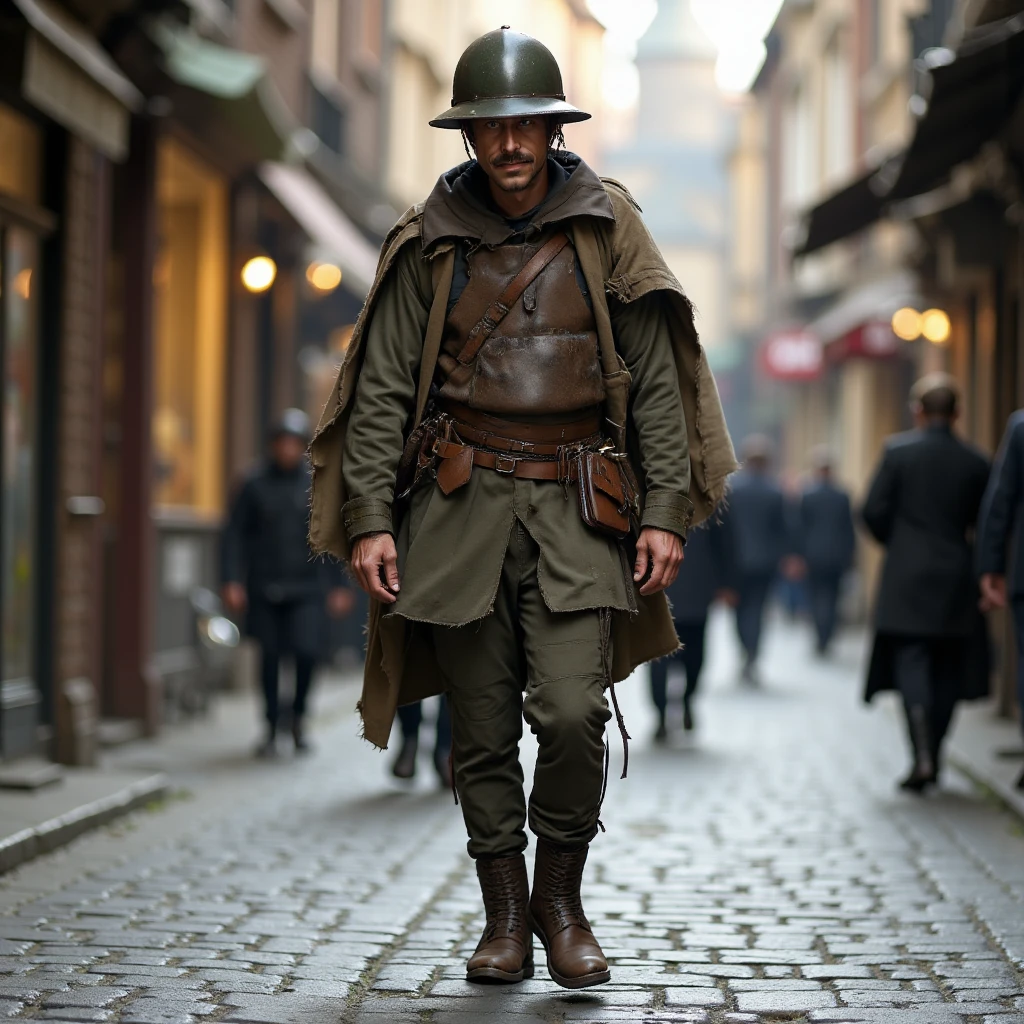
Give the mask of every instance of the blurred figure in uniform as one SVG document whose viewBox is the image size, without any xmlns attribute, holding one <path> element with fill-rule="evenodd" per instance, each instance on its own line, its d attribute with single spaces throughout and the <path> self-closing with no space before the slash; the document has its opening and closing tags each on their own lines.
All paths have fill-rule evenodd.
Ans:
<svg viewBox="0 0 1024 1024">
<path fill-rule="evenodd" d="M 875 610 L 876 628 L 865 699 L 882 690 L 897 689 L 903 699 L 914 760 L 910 773 L 901 783 L 902 789 L 919 793 L 937 782 L 942 745 L 958 700 L 984 697 L 988 691 L 989 654 L 985 623 L 980 611 L 972 539 L 989 474 L 988 459 L 955 436 L 952 427 L 958 415 L 959 393 L 955 380 L 946 374 L 929 374 L 913 386 L 910 400 L 917 428 L 889 439 L 861 514 L 872 536 L 887 549 Z"/>
<path fill-rule="evenodd" d="M 1009 602 L 1012 606 L 1017 648 L 1017 687 L 1018 707 L 1024 727 L 1024 529 L 1024 410 L 1018 410 L 1009 420 L 983 503 L 978 534 L 978 564 L 983 599 L 988 607 L 1006 607 Z M 1024 789 L 1024 770 L 1016 782 L 1017 788 Z M 1008 561 L 1010 565 L 1009 596 L 1006 577 Z M 1011 537 L 1015 540 L 1011 558 L 1010 549 Z"/>
<path fill-rule="evenodd" d="M 303 725 L 315 666 L 329 656 L 329 616 L 342 617 L 350 612 L 354 604 L 353 592 L 344 586 L 340 565 L 313 557 L 307 542 L 310 474 L 306 453 L 310 435 L 309 418 L 299 409 L 288 409 L 271 432 L 267 461 L 248 476 L 234 496 L 222 541 L 222 598 L 227 609 L 234 614 L 246 613 L 245 629 L 261 646 L 261 683 L 265 703 L 266 735 L 257 752 L 262 757 L 275 755 L 280 715 L 279 672 L 282 657 L 294 659 L 295 689 L 290 724 L 296 753 L 309 750 Z"/>
<path fill-rule="evenodd" d="M 742 446 L 743 468 L 732 479 L 728 502 L 734 545 L 734 576 L 737 594 L 736 617 L 738 635 L 744 652 L 743 680 L 754 685 L 759 681 L 756 669 L 766 602 L 778 573 L 780 562 L 790 548 L 784 493 L 770 474 L 772 449 L 769 439 L 761 435 L 751 435 Z"/>
<path fill-rule="evenodd" d="M 799 502 L 798 526 L 794 543 L 802 560 L 808 584 L 811 614 L 816 634 L 816 650 L 819 655 L 825 655 L 835 632 L 841 583 L 852 564 L 855 551 L 855 537 L 851 502 L 848 494 L 834 482 L 831 452 L 825 447 L 819 447 L 813 454 L 813 479 L 804 489 Z"/>
<path fill-rule="evenodd" d="M 420 728 L 423 720 L 423 701 L 398 706 L 397 713 L 402 735 L 402 745 L 392 765 L 392 774 L 399 779 L 412 779 L 416 772 Z M 443 693 L 439 698 L 435 728 L 435 744 L 433 754 L 434 767 L 443 785 L 450 788 L 452 782 L 450 758 L 451 752 L 451 725 L 447 699 Z"/>
<path fill-rule="evenodd" d="M 671 667 L 681 666 L 685 674 L 685 686 L 682 701 L 684 731 L 694 730 L 692 702 L 697 690 L 704 661 L 706 628 L 709 609 L 716 597 L 735 607 L 736 597 L 733 582 L 733 540 L 728 511 L 723 511 L 718 518 L 691 532 L 688 538 L 684 561 L 678 578 L 666 591 L 671 607 L 674 622 L 682 647 L 673 654 L 651 664 L 651 693 L 658 715 L 658 724 L 654 739 L 660 743 L 667 739 L 668 674 Z"/>
</svg>

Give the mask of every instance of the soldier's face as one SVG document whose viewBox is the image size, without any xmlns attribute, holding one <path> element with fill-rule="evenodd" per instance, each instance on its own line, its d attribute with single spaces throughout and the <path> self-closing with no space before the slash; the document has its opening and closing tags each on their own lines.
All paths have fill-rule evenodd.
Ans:
<svg viewBox="0 0 1024 1024">
<path fill-rule="evenodd" d="M 526 118 L 520 117 L 489 120 L 475 120 L 472 124 L 471 140 L 474 146 L 479 164 L 495 186 L 506 192 L 518 192 L 526 190 L 544 169 L 549 140 L 549 130 L 546 118 Z"/>
</svg>

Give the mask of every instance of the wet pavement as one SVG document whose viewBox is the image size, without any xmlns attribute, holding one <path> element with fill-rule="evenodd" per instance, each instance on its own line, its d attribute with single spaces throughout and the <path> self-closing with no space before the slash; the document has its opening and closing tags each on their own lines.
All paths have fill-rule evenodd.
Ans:
<svg viewBox="0 0 1024 1024">
<path fill-rule="evenodd" d="M 458 809 L 434 782 L 425 748 L 418 783 L 406 790 L 387 778 L 387 758 L 358 741 L 352 715 L 335 715 L 318 727 L 314 758 L 250 765 L 234 754 L 215 772 L 181 764 L 177 782 L 189 792 L 0 878 L 0 1019 L 141 1024 L 340 1022 L 623 1021 L 676 1022 L 836 1021 L 905 1024 L 1024 1024 L 1024 825 L 951 770 L 941 792 L 924 799 L 899 794 L 893 783 L 906 769 L 903 735 L 891 701 L 867 710 L 858 699 L 862 642 L 849 636 L 828 663 L 814 660 L 805 630 L 779 624 L 769 633 L 761 688 L 742 686 L 729 624 L 716 620 L 696 735 L 655 747 L 644 678 L 619 686 L 632 736 L 629 779 L 617 782 L 622 750 L 612 730 L 612 780 L 586 877 L 584 902 L 613 965 L 612 983 L 580 994 L 554 987 L 541 966 L 534 980 L 510 988 L 466 985 L 463 965 L 482 928 L 479 898 Z"/>
</svg>

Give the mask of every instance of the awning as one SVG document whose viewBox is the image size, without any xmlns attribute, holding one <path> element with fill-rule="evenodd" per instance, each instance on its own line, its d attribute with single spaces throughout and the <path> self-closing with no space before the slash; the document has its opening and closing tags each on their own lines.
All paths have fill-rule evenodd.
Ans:
<svg viewBox="0 0 1024 1024">
<path fill-rule="evenodd" d="M 305 232 L 312 242 L 310 258 L 333 263 L 342 269 L 342 281 L 353 292 L 364 298 L 376 275 L 378 252 L 306 170 L 300 166 L 266 162 L 258 167 L 259 177 Z"/>
<path fill-rule="evenodd" d="M 873 223 L 882 216 L 887 188 L 891 185 L 891 177 L 887 182 L 887 176 L 896 157 L 880 167 L 876 168 L 835 193 L 804 216 L 802 226 L 802 239 L 795 250 L 795 255 L 803 255 L 817 250 L 859 231 Z"/>
<path fill-rule="evenodd" d="M 164 53 L 164 70 L 174 82 L 202 95 L 189 111 L 191 122 L 207 121 L 211 130 L 228 146 L 238 145 L 254 160 L 283 159 L 293 154 L 293 141 L 299 127 L 270 77 L 264 59 L 258 56 L 220 46 L 199 37 L 183 26 L 167 21 L 157 21 L 150 27 L 150 34 Z M 186 97 L 175 97 L 177 103 L 188 106 Z M 232 136 L 225 140 L 225 131 Z"/>
<path fill-rule="evenodd" d="M 905 306 L 921 309 L 924 305 L 915 276 L 907 271 L 901 271 L 856 287 L 840 297 L 823 313 L 807 325 L 807 329 L 827 345 L 843 337 L 856 328 L 866 323 L 877 321 L 889 323 L 894 312 Z"/>
<path fill-rule="evenodd" d="M 129 112 L 141 109 L 144 101 L 141 93 L 118 68 L 110 56 L 90 33 L 61 8 L 47 0 L 7 0 L 19 13 L 28 29 L 21 55 L 21 80 L 17 84 L 28 101 L 69 130 L 90 142 L 111 159 L 121 160 L 128 154 Z"/>
<path fill-rule="evenodd" d="M 985 143 L 997 135 L 1014 111 L 1024 92 L 1024 13 L 974 31 L 960 46 L 951 62 L 930 69 L 932 85 L 925 112 L 918 122 L 914 136 L 888 198 L 905 199 L 927 192 L 944 181 L 955 166 L 974 157 Z"/>
<path fill-rule="evenodd" d="M 977 155 L 982 146 L 1002 130 L 1024 95 L 1024 13 L 973 31 L 945 63 L 935 62 L 928 68 L 931 87 L 925 110 L 917 121 L 914 136 L 907 150 L 829 197 L 805 215 L 803 238 L 794 255 L 806 255 L 863 229 L 886 214 L 889 203 L 928 193 L 946 181 L 954 168 Z"/>
</svg>

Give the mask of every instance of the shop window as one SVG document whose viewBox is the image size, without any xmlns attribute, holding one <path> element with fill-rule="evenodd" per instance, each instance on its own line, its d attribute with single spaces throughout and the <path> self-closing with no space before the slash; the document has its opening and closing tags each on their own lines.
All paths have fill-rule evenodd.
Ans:
<svg viewBox="0 0 1024 1024">
<path fill-rule="evenodd" d="M 0 192 L 26 202 L 38 204 L 40 197 L 39 192 L 41 177 L 41 139 L 39 131 L 31 122 L 0 104 Z"/>
<path fill-rule="evenodd" d="M 36 585 L 35 524 L 38 516 L 37 495 L 38 450 L 37 445 L 39 244 L 35 236 L 22 228 L 10 227 L 0 230 L 0 332 L 3 372 L 2 433 L 2 503 L 0 507 L 0 600 L 3 624 L 2 675 L 4 680 L 31 678 L 33 669 L 34 603 Z"/>
<path fill-rule="evenodd" d="M 156 468 L 155 501 L 160 506 L 188 509 L 201 515 L 217 516 L 222 510 L 224 497 L 223 444 L 227 269 L 227 191 L 223 178 L 174 140 L 164 139 L 159 146 L 157 173 L 159 236 L 154 271 L 155 327 L 153 444 Z"/>
</svg>

